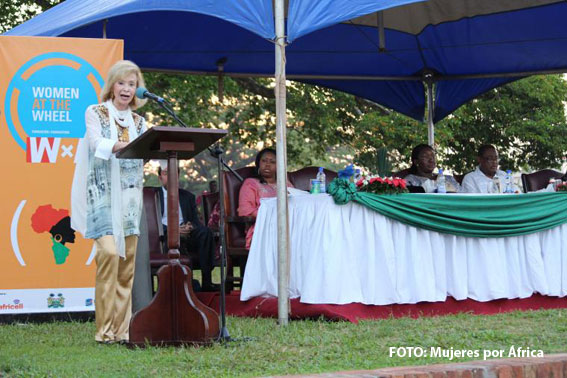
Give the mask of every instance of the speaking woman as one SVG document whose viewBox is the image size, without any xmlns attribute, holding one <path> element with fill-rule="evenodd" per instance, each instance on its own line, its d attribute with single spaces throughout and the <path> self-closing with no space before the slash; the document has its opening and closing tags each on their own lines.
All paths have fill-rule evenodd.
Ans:
<svg viewBox="0 0 567 378">
<path fill-rule="evenodd" d="M 134 274 L 135 253 L 138 239 L 142 200 L 143 176 L 143 161 L 135 159 L 117 159 L 115 154 L 146 130 L 145 119 L 132 111 L 143 105 L 146 101 L 135 98 L 136 89 L 145 85 L 139 66 L 130 61 L 119 61 L 111 67 L 101 94 L 102 103 L 90 106 L 86 111 L 86 136 L 79 144 L 72 193 L 72 227 L 88 238 L 95 240 L 96 250 L 95 260 L 96 264 L 95 303 L 96 331 L 95 340 L 102 343 L 127 342 L 129 338 L 129 324 L 131 316 L 132 286 Z"/>
</svg>

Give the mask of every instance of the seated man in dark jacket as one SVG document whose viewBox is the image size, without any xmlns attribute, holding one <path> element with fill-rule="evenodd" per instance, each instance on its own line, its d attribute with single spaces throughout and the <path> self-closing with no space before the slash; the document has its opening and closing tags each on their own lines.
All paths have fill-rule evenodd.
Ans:
<svg viewBox="0 0 567 378">
<path fill-rule="evenodd" d="M 203 225 L 199 220 L 196 207 L 195 196 L 191 193 L 183 189 L 179 188 L 179 211 L 180 253 L 187 255 L 189 251 L 197 251 L 202 274 L 202 291 L 215 291 L 219 289 L 219 286 L 212 283 L 211 277 L 214 261 L 214 246 L 213 235 L 210 229 Z M 163 187 L 155 188 L 159 196 L 162 214 L 162 222 L 164 227 L 165 239 L 167 241 L 167 207 L 164 198 L 167 198 L 167 166 L 161 161 L 158 170 L 158 177 Z"/>
</svg>

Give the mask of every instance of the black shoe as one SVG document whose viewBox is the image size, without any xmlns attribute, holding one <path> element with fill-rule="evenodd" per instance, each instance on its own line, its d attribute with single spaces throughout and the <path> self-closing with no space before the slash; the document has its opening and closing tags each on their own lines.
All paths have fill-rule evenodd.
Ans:
<svg viewBox="0 0 567 378">
<path fill-rule="evenodd" d="M 202 288 L 201 286 L 201 291 L 204 292 L 215 292 L 220 291 L 220 286 L 219 284 L 215 284 L 211 283 L 209 284 L 203 284 Z"/>
<path fill-rule="evenodd" d="M 96 340 L 97 343 L 103 345 L 111 345 L 115 343 L 115 341 L 113 340 L 106 340 L 102 341 Z"/>
</svg>

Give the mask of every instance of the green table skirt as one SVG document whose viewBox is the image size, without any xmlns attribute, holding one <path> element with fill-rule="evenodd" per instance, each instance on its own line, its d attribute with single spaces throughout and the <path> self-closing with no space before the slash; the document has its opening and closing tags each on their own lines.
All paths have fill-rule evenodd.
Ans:
<svg viewBox="0 0 567 378">
<path fill-rule="evenodd" d="M 567 222 L 567 192 L 552 193 L 548 192 L 521 194 L 494 195 L 426 194 L 389 194 L 381 195 L 355 191 L 354 185 L 343 183 L 339 185 L 334 181 L 329 187 L 329 192 L 339 204 L 354 201 L 383 215 L 409 225 L 442 233 L 471 237 L 504 237 L 530 234 L 553 228 Z"/>
</svg>

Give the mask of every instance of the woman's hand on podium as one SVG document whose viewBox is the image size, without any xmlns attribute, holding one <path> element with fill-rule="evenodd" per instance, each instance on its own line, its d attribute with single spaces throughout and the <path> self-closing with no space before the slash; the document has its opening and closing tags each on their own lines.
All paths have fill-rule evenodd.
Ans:
<svg viewBox="0 0 567 378">
<path fill-rule="evenodd" d="M 119 141 L 115 143 L 112 149 L 112 152 L 115 153 L 117 152 L 128 145 L 128 143 L 126 142 L 121 142 Z"/>
</svg>

